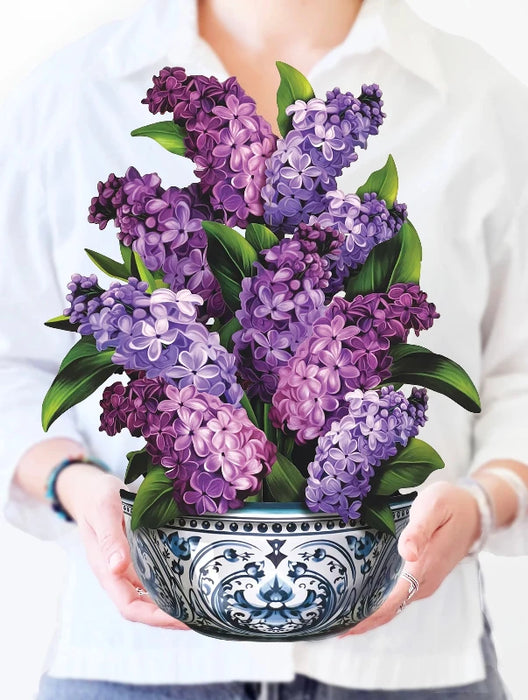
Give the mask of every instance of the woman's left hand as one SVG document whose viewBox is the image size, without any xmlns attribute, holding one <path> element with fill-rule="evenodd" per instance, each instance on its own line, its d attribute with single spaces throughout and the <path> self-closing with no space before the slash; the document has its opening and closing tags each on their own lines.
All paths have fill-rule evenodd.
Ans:
<svg viewBox="0 0 528 700">
<path fill-rule="evenodd" d="M 427 487 L 419 493 L 411 508 L 409 523 L 400 535 L 398 546 L 399 551 L 405 563 L 403 570 L 415 577 L 419 583 L 419 589 L 409 602 L 428 597 L 434 593 L 454 567 L 466 556 L 474 541 L 478 538 L 480 530 L 480 516 L 476 500 L 468 491 L 461 487 L 447 482 L 437 482 Z M 377 611 L 342 636 L 364 633 L 388 622 L 397 615 L 402 605 L 406 603 L 409 592 L 409 581 L 400 577 L 388 598 Z"/>
</svg>

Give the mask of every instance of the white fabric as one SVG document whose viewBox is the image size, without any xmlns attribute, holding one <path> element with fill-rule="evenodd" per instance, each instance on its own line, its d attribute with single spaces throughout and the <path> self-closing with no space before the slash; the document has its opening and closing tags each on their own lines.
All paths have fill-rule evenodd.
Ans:
<svg viewBox="0 0 528 700">
<path fill-rule="evenodd" d="M 494 457 L 528 461 L 524 422 L 528 411 L 528 326 L 526 319 L 528 246 L 524 240 L 528 198 L 523 187 L 527 157 L 524 120 L 528 105 L 526 91 L 475 45 L 433 29 L 413 14 L 401 0 L 367 0 L 347 40 L 323 59 L 309 77 L 318 95 L 336 86 L 358 92 L 363 82 L 378 82 L 384 91 L 387 123 L 341 180 L 344 191 L 353 191 L 393 153 L 400 173 L 400 201 L 406 201 L 423 243 L 422 285 L 443 315 L 419 342 L 460 362 L 480 387 L 484 410 L 477 419 L 443 397 L 431 394 L 429 421 L 421 436 L 443 454 L 447 467 L 434 478 L 454 479 Z M 82 251 L 87 246 L 116 257 L 118 244 L 111 227 L 102 232 L 86 221 L 87 206 L 98 182 L 110 172 L 122 174 L 131 163 L 143 172 L 159 171 L 165 184 L 186 185 L 192 178 L 192 164 L 166 152 L 149 139 L 130 139 L 129 131 L 154 119 L 140 103 L 154 73 L 165 65 L 184 65 L 189 71 L 227 77 L 217 58 L 197 35 L 195 3 L 188 0 L 151 0 L 133 19 L 106 27 L 57 55 L 22 85 L 19 94 L 3 112 L 0 134 L 0 186 L 2 310 L 1 366 L 3 443 L 1 460 L 6 482 L 23 450 L 44 437 L 39 426 L 41 401 L 71 336 L 44 328 L 41 322 L 62 312 L 65 286 L 72 272 L 92 273 L 93 267 Z M 85 561 L 74 526 L 63 524 L 45 508 L 39 510 L 19 491 L 5 484 L 9 520 L 41 537 L 61 536 L 73 562 L 64 602 L 61 624 L 49 665 L 51 675 L 147 683 L 184 683 L 237 680 L 288 680 L 298 671 L 331 684 L 360 688 L 415 688 L 466 684 L 485 677 L 479 641 L 482 626 L 477 564 L 470 558 L 461 563 L 431 598 L 414 603 L 388 625 L 358 638 L 291 644 L 222 643 L 195 634 L 163 631 L 123 621 L 99 586 Z M 136 443 L 124 435 L 110 439 L 98 431 L 99 397 L 93 396 L 57 423 L 55 433 L 79 438 L 118 473 L 124 472 L 124 454 Z M 526 521 L 498 541 L 499 552 L 528 552 Z"/>
</svg>

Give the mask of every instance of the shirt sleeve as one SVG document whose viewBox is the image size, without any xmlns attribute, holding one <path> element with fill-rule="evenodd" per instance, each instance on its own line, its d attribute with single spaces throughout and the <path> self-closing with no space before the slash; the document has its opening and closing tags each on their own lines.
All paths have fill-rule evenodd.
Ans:
<svg viewBox="0 0 528 700">
<path fill-rule="evenodd" d="M 526 424 L 528 413 L 528 248 L 528 188 L 525 187 L 519 199 L 512 203 L 513 215 L 507 220 L 507 205 L 488 218 L 489 291 L 488 302 L 481 327 L 482 345 L 482 373 L 480 387 L 482 411 L 476 419 L 474 427 L 474 455 L 471 466 L 471 472 L 493 459 L 513 459 L 528 466 L 528 443 L 526 437 Z M 486 549 L 496 554 L 509 555 L 528 554 L 528 516 L 516 525 L 496 533 L 489 539 Z"/>
<path fill-rule="evenodd" d="M 2 238 L 2 253 L 0 257 L 0 278 L 3 284 L 0 299 L 0 387 L 0 435 L 0 496 L 6 519 L 16 526 L 43 539 L 57 538 L 73 527 L 55 515 L 47 504 L 42 504 L 24 493 L 13 480 L 13 473 L 20 458 L 33 444 L 50 437 L 62 436 L 83 442 L 72 411 L 67 413 L 46 435 L 41 426 L 41 408 L 43 399 L 58 369 L 59 362 L 75 340 L 74 334 L 45 327 L 43 322 L 62 313 L 65 305 L 64 292 L 60 290 L 54 263 L 54 250 L 50 226 L 47 220 L 46 204 L 50 185 L 59 186 L 49 174 L 46 182 L 46 148 L 53 148 L 53 143 L 42 144 L 42 132 L 34 107 L 39 102 L 33 94 L 33 100 L 15 101 L 16 108 L 4 109 L 0 123 L 0 234 Z M 32 120 L 36 133 L 33 139 Z"/>
</svg>

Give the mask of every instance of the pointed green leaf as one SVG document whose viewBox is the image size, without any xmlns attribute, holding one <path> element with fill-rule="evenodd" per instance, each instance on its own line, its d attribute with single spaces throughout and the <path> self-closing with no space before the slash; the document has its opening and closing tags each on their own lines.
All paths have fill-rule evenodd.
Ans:
<svg viewBox="0 0 528 700">
<path fill-rule="evenodd" d="M 167 288 L 170 286 L 163 282 L 163 273 L 159 271 L 151 272 L 146 266 L 140 255 L 136 252 L 133 252 L 134 261 L 138 271 L 139 279 L 148 283 L 147 293 L 152 293 L 155 289 L 162 288 Z"/>
<path fill-rule="evenodd" d="M 232 337 L 234 333 L 242 329 L 241 324 L 235 316 L 224 324 L 218 331 L 220 339 L 220 343 L 228 350 L 232 353 L 233 347 L 233 341 Z"/>
<path fill-rule="evenodd" d="M 217 222 L 203 221 L 202 225 L 207 235 L 208 240 L 207 257 L 209 265 L 220 285 L 225 302 L 233 312 L 240 308 L 240 295 L 242 279 L 252 276 L 256 271 L 253 264 L 257 259 L 257 253 L 252 246 L 243 236 L 233 229 Z"/>
<path fill-rule="evenodd" d="M 63 330 L 72 332 L 76 332 L 79 324 L 74 324 L 70 323 L 69 316 L 61 315 L 44 322 L 44 325 L 51 328 Z"/>
<path fill-rule="evenodd" d="M 383 199 L 389 209 L 391 209 L 397 196 L 398 188 L 398 175 L 396 166 L 392 156 L 390 154 L 384 167 L 372 173 L 363 186 L 357 190 L 357 195 L 361 197 L 367 193 L 376 193 L 379 199 Z"/>
<path fill-rule="evenodd" d="M 387 503 L 379 502 L 364 502 L 361 511 L 361 519 L 369 526 L 381 531 L 394 537 L 396 536 L 394 519 L 391 508 Z"/>
<path fill-rule="evenodd" d="M 132 510 L 131 527 L 133 531 L 139 527 L 156 528 L 166 525 L 180 514 L 178 507 L 173 498 L 173 482 L 166 476 L 163 467 L 155 467 L 147 473 L 136 494 Z"/>
<path fill-rule="evenodd" d="M 139 279 L 139 274 L 132 249 L 120 242 L 120 251 L 123 263 L 127 271 L 129 277 L 132 276 Z"/>
<path fill-rule="evenodd" d="M 462 367 L 450 359 L 421 347 L 403 344 L 399 344 L 390 349 L 393 360 L 391 368 L 391 378 L 404 384 L 415 384 L 438 392 L 448 397 L 467 410 L 477 413 L 481 410 L 479 394 L 471 379 Z"/>
<path fill-rule="evenodd" d="M 372 493 L 379 496 L 390 496 L 402 488 L 414 487 L 422 484 L 433 471 L 444 467 L 444 462 L 438 453 L 428 444 L 416 438 L 412 438 L 405 447 L 400 450 L 395 456 L 384 462 L 377 468 L 373 486 Z"/>
<path fill-rule="evenodd" d="M 142 136 L 152 138 L 167 150 L 174 154 L 184 156 L 186 155 L 186 147 L 184 141 L 186 136 L 186 132 L 184 128 L 178 125 L 172 120 L 150 124 L 136 129 L 131 132 L 131 136 Z"/>
<path fill-rule="evenodd" d="M 417 233 L 410 221 L 406 221 L 402 226 L 399 232 L 391 239 L 377 245 L 373 248 L 358 274 L 351 276 L 348 282 L 346 292 L 346 299 L 351 300 L 358 294 L 368 294 L 372 292 L 386 292 L 393 285 L 399 283 L 419 283 L 422 254 L 421 244 Z"/>
<path fill-rule="evenodd" d="M 299 71 L 291 66 L 278 60 L 276 63 L 281 79 L 277 94 L 277 101 L 278 111 L 277 122 L 280 133 L 283 137 L 291 130 L 291 117 L 286 114 L 286 107 L 293 104 L 297 99 L 302 100 L 307 102 L 315 96 L 313 89 L 306 77 Z"/>
<path fill-rule="evenodd" d="M 58 373 L 44 399 L 42 409 L 42 425 L 46 432 L 52 423 L 67 410 L 89 396 L 113 374 L 119 371 L 119 367 L 110 361 L 115 349 L 109 349 L 90 356 L 79 357 L 68 364 Z"/>
<path fill-rule="evenodd" d="M 271 472 L 266 478 L 266 483 L 276 502 L 297 502 L 303 500 L 306 486 L 306 480 L 296 466 L 282 454 L 278 453 L 277 460 L 273 466 Z"/>
<path fill-rule="evenodd" d="M 94 339 L 92 335 L 84 336 L 74 345 L 72 347 L 65 356 L 62 361 L 59 368 L 59 372 L 63 370 L 70 363 L 80 358 L 93 356 L 98 354 Z"/>
<path fill-rule="evenodd" d="M 244 393 L 241 400 L 240 399 L 241 406 L 245 409 L 249 419 L 256 427 L 260 429 L 260 425 L 259 424 L 254 410 L 246 394 Z"/>
<path fill-rule="evenodd" d="M 277 237 L 269 228 L 262 224 L 256 223 L 248 224 L 245 235 L 246 240 L 250 243 L 257 253 L 259 253 L 263 250 L 271 248 L 279 243 L 279 239 Z"/>
<path fill-rule="evenodd" d="M 141 476 L 145 476 L 149 470 L 153 468 L 152 460 L 145 447 L 141 450 L 131 452 L 126 455 L 128 463 L 124 479 L 124 484 L 129 484 L 133 482 Z"/>
<path fill-rule="evenodd" d="M 93 250 L 85 248 L 85 251 L 88 256 L 100 270 L 111 277 L 127 281 L 129 276 L 128 271 L 125 265 Z"/>
</svg>

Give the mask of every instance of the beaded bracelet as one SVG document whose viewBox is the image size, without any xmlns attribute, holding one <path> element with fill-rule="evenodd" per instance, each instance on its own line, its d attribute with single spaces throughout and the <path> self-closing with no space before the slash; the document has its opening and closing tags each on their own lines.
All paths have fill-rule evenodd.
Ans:
<svg viewBox="0 0 528 700">
<path fill-rule="evenodd" d="M 495 528 L 495 515 L 492 501 L 490 496 L 485 487 L 478 481 L 470 477 L 465 477 L 458 480 L 457 484 L 468 491 L 475 499 L 477 503 L 480 517 L 480 527 L 481 525 L 480 535 L 468 552 L 468 555 L 473 555 L 480 552 L 488 538 Z"/>
<path fill-rule="evenodd" d="M 55 466 L 51 472 L 47 480 L 45 496 L 51 502 L 51 506 L 54 512 L 60 517 L 68 522 L 73 522 L 73 518 L 67 513 L 59 499 L 56 488 L 58 478 L 62 471 L 70 466 L 77 464 L 88 464 L 107 472 L 109 471 L 109 467 L 103 462 L 93 457 L 71 457 L 65 459 Z"/>
<path fill-rule="evenodd" d="M 513 525 L 523 520 L 526 516 L 528 512 L 528 488 L 522 479 L 516 473 L 509 469 L 502 467 L 490 467 L 485 469 L 485 473 L 493 474 L 508 484 L 515 494 L 518 502 L 517 512 L 512 524 Z"/>
</svg>

